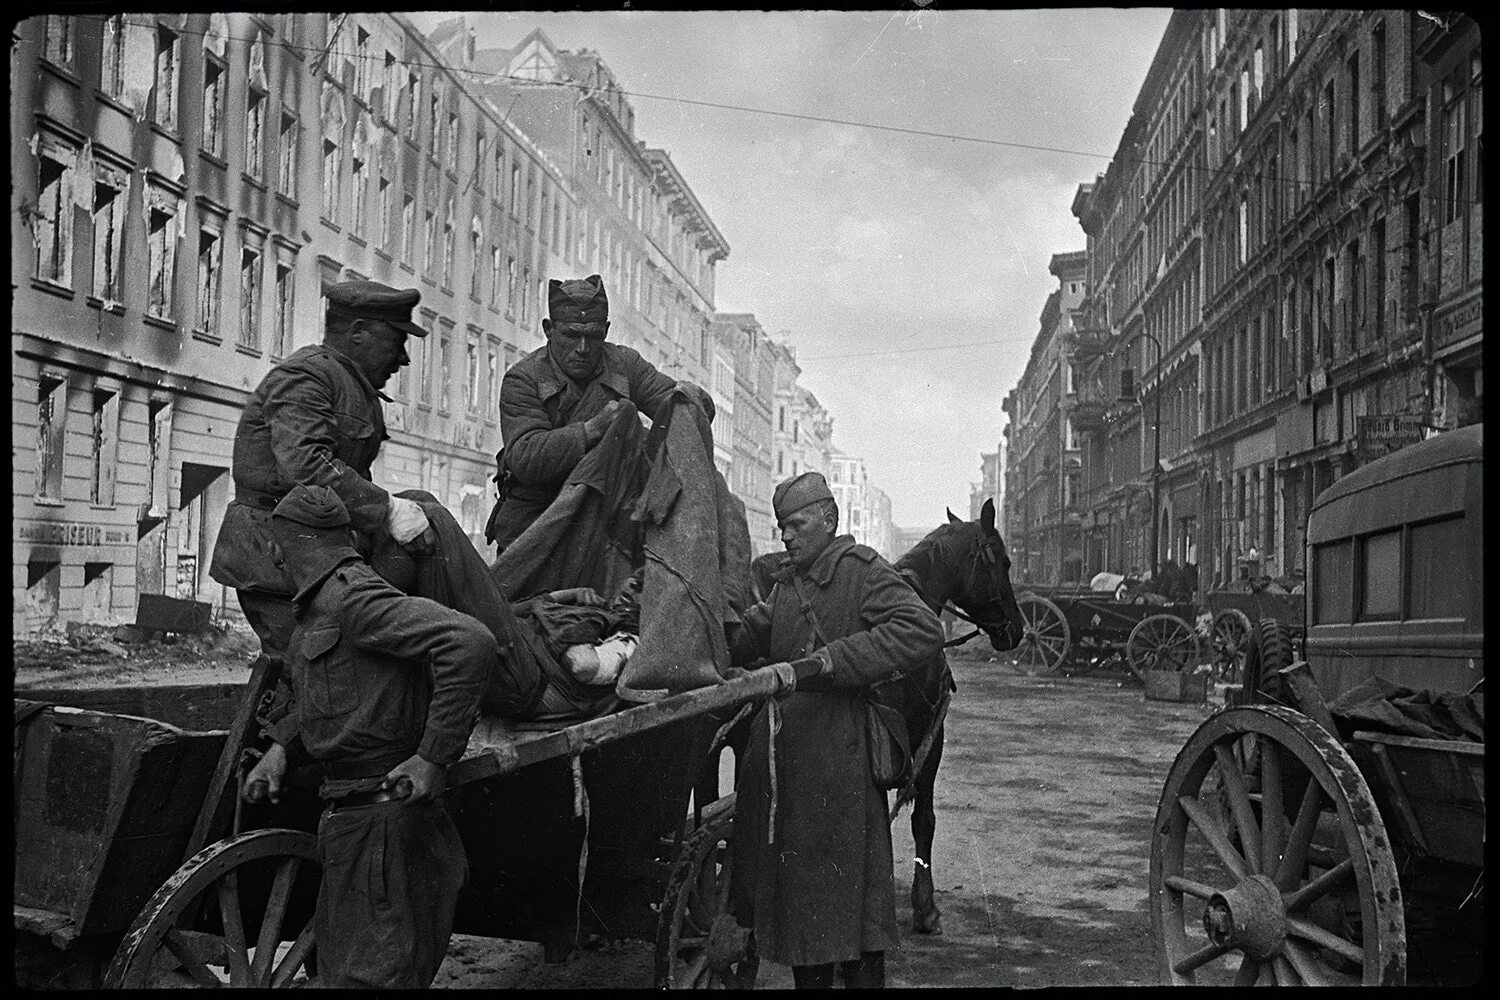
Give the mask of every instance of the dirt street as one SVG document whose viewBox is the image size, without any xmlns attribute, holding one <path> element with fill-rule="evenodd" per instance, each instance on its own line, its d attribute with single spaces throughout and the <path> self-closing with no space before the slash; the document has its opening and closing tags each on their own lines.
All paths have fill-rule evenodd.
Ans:
<svg viewBox="0 0 1500 1000">
<path fill-rule="evenodd" d="M 897 819 L 894 839 L 903 948 L 888 958 L 888 983 L 893 986 L 1059 986 L 1147 984 L 1155 982 L 1147 912 L 1148 834 L 1163 779 L 1178 749 L 1209 710 L 1200 706 L 1144 701 L 1140 686 L 1108 679 L 1034 679 L 1018 676 L 1002 665 L 960 659 L 953 662 L 959 686 L 951 706 L 945 754 L 937 785 L 937 831 L 932 868 L 945 930 L 941 937 L 913 935 L 907 901 L 914 853 L 907 813 Z M 651 983 L 651 947 L 630 943 L 608 952 L 582 953 L 563 965 L 543 965 L 540 946 L 459 936 L 439 974 L 437 986 L 480 988 L 645 986 Z M 791 987 L 789 968 L 762 963 L 758 987 Z"/>
</svg>

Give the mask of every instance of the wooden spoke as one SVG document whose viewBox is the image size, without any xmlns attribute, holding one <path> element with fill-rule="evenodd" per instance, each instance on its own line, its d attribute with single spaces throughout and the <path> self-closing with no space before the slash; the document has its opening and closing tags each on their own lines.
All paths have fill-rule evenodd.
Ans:
<svg viewBox="0 0 1500 1000">
<path fill-rule="evenodd" d="M 1362 964 L 1364 960 L 1364 953 L 1361 947 L 1324 929 L 1320 926 L 1311 922 L 1288 916 L 1287 921 L 1288 933 L 1305 939 L 1330 950 L 1355 963 Z"/>
<path fill-rule="evenodd" d="M 241 988 L 249 986 L 249 964 L 238 891 L 238 878 L 236 872 L 228 872 L 217 884 L 219 909 L 224 932 L 230 987 Z"/>
<path fill-rule="evenodd" d="M 1283 902 L 1287 912 L 1294 912 L 1305 908 L 1312 902 L 1343 883 L 1354 878 L 1354 864 L 1351 858 L 1345 860 L 1295 891 L 1284 896 Z"/>
<path fill-rule="evenodd" d="M 1228 943 L 1222 944 L 1210 944 L 1196 951 L 1174 964 L 1173 969 L 1180 974 L 1187 974 L 1230 951 L 1232 946 Z"/>
<path fill-rule="evenodd" d="M 1232 872 L 1237 879 L 1243 879 L 1249 875 L 1244 859 L 1237 853 L 1225 834 L 1203 808 L 1195 798 L 1188 796 L 1181 796 L 1178 801 L 1180 806 L 1224 865 Z"/>
<path fill-rule="evenodd" d="M 1213 747 L 1225 790 L 1228 795 L 1231 814 L 1239 834 L 1247 867 L 1251 874 L 1259 874 L 1259 856 L 1260 836 L 1241 770 L 1228 745 L 1221 743 Z"/>
<path fill-rule="evenodd" d="M 1166 877 L 1165 883 L 1170 889 L 1201 899 L 1207 900 L 1215 894 L 1216 890 L 1209 886 L 1188 879 L 1181 876 L 1173 876 Z"/>
<path fill-rule="evenodd" d="M 1287 959 L 1280 954 L 1273 957 L 1272 966 L 1276 979 L 1276 984 L 1282 986 L 1302 985 L 1300 979 Z"/>
<path fill-rule="evenodd" d="M 300 859 L 292 857 L 283 860 L 275 875 L 257 941 L 256 953 L 251 968 L 252 981 L 257 987 L 267 982 L 280 938 L 280 934 L 295 877 L 301 865 Z"/>
<path fill-rule="evenodd" d="M 1323 973 L 1314 957 L 1297 941 L 1288 939 L 1284 943 L 1284 952 L 1287 959 L 1295 970 L 1303 985 L 1312 986 L 1321 986 L 1330 985 L 1330 982 Z"/>
<path fill-rule="evenodd" d="M 1234 985 L 1238 987 L 1248 987 L 1256 985 L 1260 977 L 1260 963 L 1248 955 L 1244 955 L 1234 980 Z"/>
<path fill-rule="evenodd" d="M 192 946 L 183 940 L 177 929 L 173 928 L 167 931 L 163 943 L 192 979 L 200 985 L 210 988 L 220 988 L 225 984 L 207 965 L 200 960 Z"/>
<path fill-rule="evenodd" d="M 695 954 L 686 962 L 680 977 L 680 982 L 697 986 L 705 979 L 708 969 L 708 955 L 706 945 L 702 950 Z"/>
<path fill-rule="evenodd" d="M 1299 880 L 1306 866 L 1307 853 L 1320 811 L 1322 792 L 1317 782 L 1309 780 L 1283 856 L 1274 879 L 1279 889 L 1286 892 Z"/>
<path fill-rule="evenodd" d="M 1262 841 L 1261 848 L 1261 872 L 1277 872 L 1283 846 L 1282 833 L 1284 822 L 1284 807 L 1282 761 L 1279 746 L 1269 743 L 1260 756 L 1262 809 L 1261 814 Z"/>
<path fill-rule="evenodd" d="M 284 988 L 292 981 L 298 971 L 306 962 L 315 943 L 313 922 L 309 921 L 273 972 L 270 984 L 271 988 Z"/>
</svg>

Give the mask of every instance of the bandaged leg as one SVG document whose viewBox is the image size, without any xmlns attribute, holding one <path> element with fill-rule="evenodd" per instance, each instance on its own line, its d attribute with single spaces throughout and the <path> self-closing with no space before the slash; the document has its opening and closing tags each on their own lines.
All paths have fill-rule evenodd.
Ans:
<svg viewBox="0 0 1500 1000">
<path fill-rule="evenodd" d="M 564 652 L 564 661 L 572 676 L 582 683 L 592 685 L 614 684 L 622 669 L 637 646 L 636 637 L 623 633 L 617 633 L 597 645 L 580 644 L 571 646 Z"/>
</svg>

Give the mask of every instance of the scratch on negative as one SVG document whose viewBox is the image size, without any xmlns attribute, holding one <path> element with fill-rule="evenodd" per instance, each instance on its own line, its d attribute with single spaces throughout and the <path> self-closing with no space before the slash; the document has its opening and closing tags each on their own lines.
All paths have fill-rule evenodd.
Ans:
<svg viewBox="0 0 1500 1000">
<path fill-rule="evenodd" d="M 981 889 L 985 907 L 987 926 L 998 952 L 999 946 L 998 937 L 995 932 L 992 911 L 988 891 L 987 881 L 977 847 L 977 841 L 971 838 L 971 845 L 980 879 Z"/>
<path fill-rule="evenodd" d="M 1007 235 L 1012 243 L 1014 249 L 1018 260 L 1023 269 L 1023 273 L 1029 278 L 1029 269 L 1026 265 L 1025 255 L 1021 253 L 1018 243 L 1010 226 L 1005 226 Z"/>
</svg>

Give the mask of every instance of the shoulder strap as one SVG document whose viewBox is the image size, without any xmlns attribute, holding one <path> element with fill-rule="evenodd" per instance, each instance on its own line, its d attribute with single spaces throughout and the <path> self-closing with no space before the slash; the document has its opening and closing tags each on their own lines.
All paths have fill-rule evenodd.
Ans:
<svg viewBox="0 0 1500 1000">
<path fill-rule="evenodd" d="M 809 623 L 818 642 L 822 646 L 828 645 L 828 641 L 821 628 L 820 623 L 809 600 L 805 594 L 795 572 L 788 577 L 796 596 L 800 612 Z"/>
</svg>

